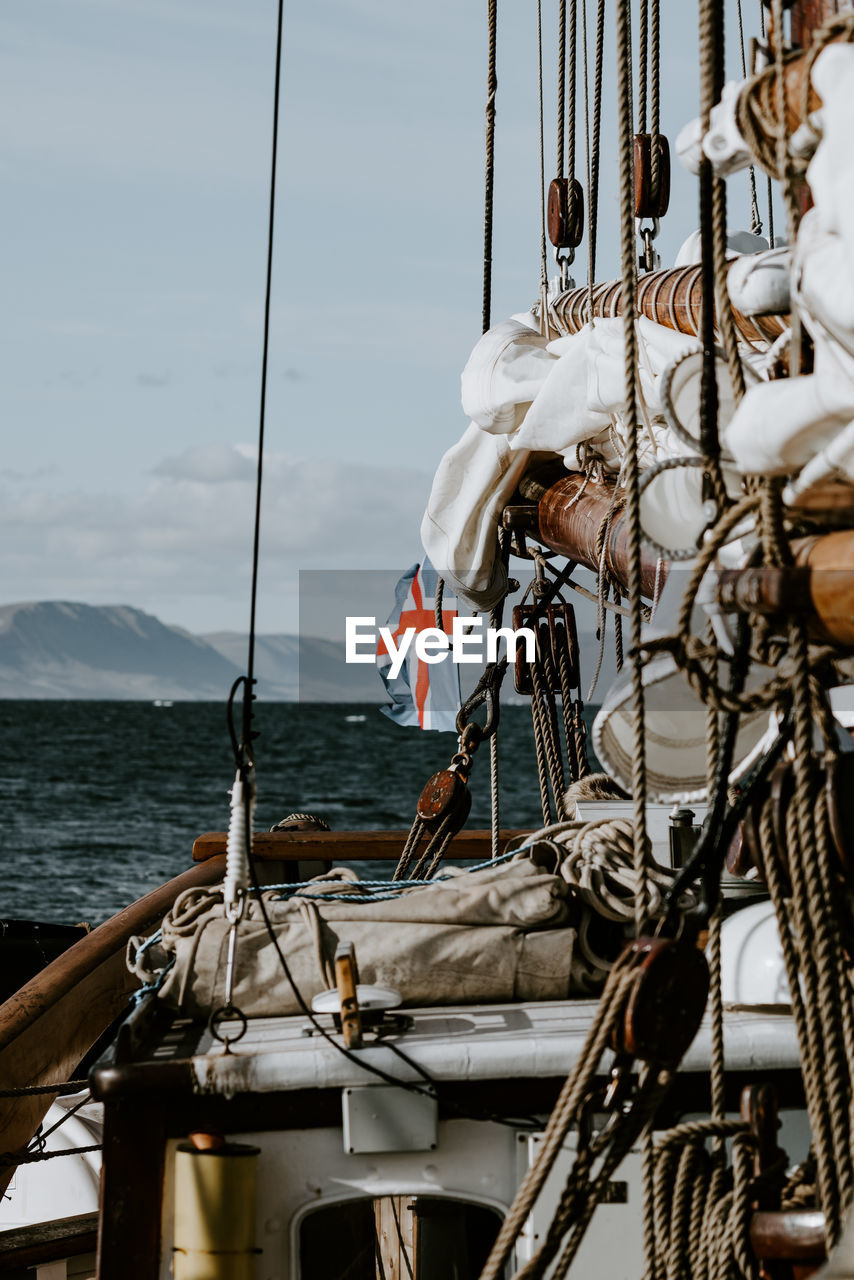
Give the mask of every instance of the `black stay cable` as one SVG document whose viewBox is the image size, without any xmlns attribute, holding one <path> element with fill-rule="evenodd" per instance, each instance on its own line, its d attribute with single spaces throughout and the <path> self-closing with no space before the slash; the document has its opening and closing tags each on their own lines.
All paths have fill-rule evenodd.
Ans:
<svg viewBox="0 0 854 1280">
<path fill-rule="evenodd" d="M 253 559 L 247 676 L 236 679 L 228 696 L 227 719 L 230 739 L 238 772 L 244 780 L 254 767 L 252 720 L 256 604 L 260 537 L 260 521 L 273 250 L 278 126 L 281 72 L 283 17 L 283 0 L 279 0 L 274 101 L 266 289 L 253 552 Z M 422 1078 L 423 1085 L 404 1080 L 366 1061 L 339 1041 L 321 1024 L 298 987 L 271 921 L 258 876 L 256 861 L 252 852 L 252 824 L 251 787 L 245 788 L 244 820 L 249 877 L 266 932 L 274 948 L 279 964 L 300 1009 L 317 1033 L 347 1060 L 388 1084 L 435 1097 L 435 1083 L 427 1071 L 407 1056 L 398 1046 L 385 1042 L 386 1046 Z M 490 26 L 490 97 L 486 119 L 494 118 L 495 72 L 495 24 L 496 0 L 489 0 Z M 448 1103 L 448 1109 L 459 1115 L 478 1120 L 488 1120 L 518 1128 L 527 1124 L 539 1128 L 539 1123 L 527 1119 L 521 1123 L 505 1119 L 487 1111 L 473 1112 Z M 241 683 L 244 691 L 241 738 L 238 742 L 234 722 L 234 700 Z M 223 1007 L 222 1014 L 232 1013 L 245 1022 L 245 1018 L 234 1005 Z M 487 214 L 491 234 L 491 193 L 488 182 Z M 488 156 L 491 168 L 492 145 L 488 135 Z"/>
<path fill-rule="evenodd" d="M 251 762 L 253 754 L 252 742 L 254 737 L 252 726 L 255 676 L 254 671 L 256 628 L 256 614 L 260 537 L 260 526 L 269 345 L 276 182 L 278 127 L 280 96 L 284 0 L 278 0 L 277 31 L 269 208 L 268 241 L 259 423 L 251 587 L 246 686 L 243 702 L 242 743 L 245 754 Z"/>
</svg>

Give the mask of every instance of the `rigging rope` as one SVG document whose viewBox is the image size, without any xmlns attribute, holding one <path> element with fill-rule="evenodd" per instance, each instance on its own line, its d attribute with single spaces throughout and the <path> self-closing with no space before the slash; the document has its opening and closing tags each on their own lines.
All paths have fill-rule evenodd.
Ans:
<svg viewBox="0 0 854 1280">
<path fill-rule="evenodd" d="M 758 205 L 757 187 L 755 165 L 751 163 L 748 170 L 749 180 L 751 225 L 751 232 L 756 235 L 761 235 L 763 228 Z M 747 77 L 747 72 L 742 4 L 742 0 L 737 0 L 737 17 L 739 36 L 740 59 L 742 72 L 742 79 L 746 81 Z"/>
<path fill-rule="evenodd" d="M 589 105 L 589 74 L 587 28 L 587 1 L 582 0 L 582 12 L 584 32 L 584 87 L 585 109 L 586 161 L 588 180 L 587 227 L 588 260 L 587 283 L 587 321 L 593 320 L 596 265 L 600 154 L 601 110 L 604 57 L 605 0 L 597 0 L 597 14 L 595 43 L 592 130 Z"/>
<path fill-rule="evenodd" d="M 488 56 L 487 95 L 485 111 L 486 131 L 483 274 L 482 311 L 482 332 L 488 332 L 491 322 L 492 268 L 493 215 L 494 195 L 494 152 L 497 75 L 496 47 L 497 41 L 497 0 L 487 0 L 489 51 Z"/>
<path fill-rule="evenodd" d="M 638 74 L 637 99 L 638 103 L 637 124 L 637 131 L 644 134 L 647 130 L 647 100 L 649 75 L 648 68 L 649 16 L 649 0 L 639 0 L 638 7 Z"/>
<path fill-rule="evenodd" d="M 540 283 L 541 331 L 544 336 L 550 336 L 548 289 L 547 234 L 546 221 L 545 160 L 544 110 L 543 46 L 542 29 L 542 0 L 537 0 L 537 37 L 538 83 L 539 156 L 540 214 Z"/>
<path fill-rule="evenodd" d="M 773 203 L 773 186 L 770 173 L 766 177 L 768 216 L 769 244 L 771 248 L 775 247 Z M 758 0 L 759 8 L 761 37 L 764 42 L 766 38 L 765 7 L 765 0 Z"/>
<path fill-rule="evenodd" d="M 646 830 L 646 758 L 645 703 L 641 641 L 643 619 L 638 437 L 638 371 L 635 238 L 634 217 L 634 154 L 632 125 L 630 0 L 617 0 L 617 62 L 619 117 L 619 146 L 621 255 L 626 395 L 623 417 L 628 437 L 625 465 L 627 551 L 629 600 L 632 644 L 631 661 L 634 714 L 634 745 L 632 779 L 635 865 L 640 890 L 637 895 L 635 923 L 638 935 L 642 932 L 646 911 L 646 893 L 642 883 L 647 861 Z"/>
<path fill-rule="evenodd" d="M 569 107 L 568 112 L 567 173 L 570 178 L 575 178 L 576 156 L 576 112 L 577 90 L 577 8 L 578 0 L 571 0 L 569 23 L 569 58 L 567 95 Z M 561 0 L 562 5 L 566 1 Z"/>
<path fill-rule="evenodd" d="M 558 65 L 557 88 L 557 161 L 556 176 L 561 179 L 564 175 L 564 157 L 566 98 L 566 29 L 567 25 L 566 0 L 560 0 L 558 10 Z M 572 168 L 569 175 L 572 176 Z"/>
<path fill-rule="evenodd" d="M 660 0 L 651 0 L 650 25 L 650 100 L 651 170 L 650 174 L 651 198 L 654 205 L 658 202 L 660 183 L 660 26 Z"/>
</svg>

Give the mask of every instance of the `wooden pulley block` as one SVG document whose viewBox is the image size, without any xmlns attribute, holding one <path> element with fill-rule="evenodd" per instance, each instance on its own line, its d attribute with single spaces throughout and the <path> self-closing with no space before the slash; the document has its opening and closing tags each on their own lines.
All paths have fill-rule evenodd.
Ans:
<svg viewBox="0 0 854 1280">
<path fill-rule="evenodd" d="M 514 674 L 514 681 L 516 693 L 528 696 L 533 695 L 533 688 L 529 668 L 525 654 L 525 646 L 521 644 L 516 647 Z M 533 627 L 536 610 L 536 606 L 519 605 L 513 608 L 513 628 L 517 631 L 523 627 Z"/>
<path fill-rule="evenodd" d="M 559 664 L 561 649 L 565 649 L 568 672 L 568 685 L 573 689 L 580 687 L 580 655 L 574 607 L 566 602 L 548 606 L 547 616 L 551 649 L 557 674 L 559 675 Z"/>
<path fill-rule="evenodd" d="M 429 827 L 436 827 L 448 817 L 453 817 L 460 828 L 468 816 L 471 806 L 471 794 L 461 771 L 454 769 L 445 769 L 437 772 L 430 778 L 423 789 L 416 808 L 417 816 Z"/>
<path fill-rule="evenodd" d="M 665 938 L 641 937 L 629 944 L 635 964 L 635 972 L 622 1019 L 617 1028 L 614 1049 L 642 1061 L 667 1067 L 677 1065 L 695 1037 L 705 1010 L 709 987 L 709 969 L 703 952 L 691 941 Z"/>
<path fill-rule="evenodd" d="M 552 180 L 549 186 L 547 208 L 547 225 L 550 241 L 554 247 L 562 249 L 574 249 L 581 243 L 584 231 L 584 195 L 582 186 L 577 179 L 564 177 Z"/>
<path fill-rule="evenodd" d="M 843 753 L 829 760 L 825 774 L 825 794 L 828 811 L 828 824 L 833 849 L 837 856 L 840 872 L 849 889 L 854 891 L 854 753 Z"/>
<path fill-rule="evenodd" d="M 658 137 L 659 161 L 659 180 L 657 200 L 652 198 L 652 149 L 651 135 L 646 133 L 634 135 L 634 186 L 635 218 L 664 218 L 669 206 L 670 192 L 670 153 L 668 139 L 660 133 Z"/>
<path fill-rule="evenodd" d="M 513 611 L 513 630 L 525 627 L 533 629 L 537 637 L 537 652 L 539 658 L 546 654 L 550 659 L 551 677 L 547 690 L 554 695 L 561 695 L 560 672 L 561 649 L 565 648 L 570 689 L 577 689 L 580 685 L 580 653 L 575 615 L 572 605 L 560 602 L 546 606 L 545 610 L 536 604 L 516 606 Z M 520 644 L 516 649 L 515 670 L 515 692 L 529 696 L 534 693 L 524 645 Z"/>
</svg>

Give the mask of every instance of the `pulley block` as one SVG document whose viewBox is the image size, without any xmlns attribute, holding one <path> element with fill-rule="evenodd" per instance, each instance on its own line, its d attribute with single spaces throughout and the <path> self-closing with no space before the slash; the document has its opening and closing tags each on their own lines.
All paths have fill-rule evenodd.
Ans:
<svg viewBox="0 0 854 1280">
<path fill-rule="evenodd" d="M 670 153 L 668 139 L 663 134 L 658 134 L 658 152 L 659 158 L 657 198 L 654 198 L 652 183 L 652 142 L 651 135 L 647 133 L 634 134 L 634 188 L 635 218 L 652 219 L 664 217 L 669 207 L 670 191 Z"/>
<path fill-rule="evenodd" d="M 575 613 L 572 605 L 558 601 L 543 608 L 535 604 L 516 606 L 513 611 L 513 630 L 527 627 L 534 631 L 537 638 L 537 659 L 543 671 L 544 680 L 548 676 L 548 692 L 561 695 L 560 665 L 563 660 L 566 668 L 568 686 L 572 691 L 580 688 L 580 654 Z M 517 693 L 530 696 L 533 692 L 530 665 L 527 661 L 524 643 L 517 646 L 515 664 L 515 686 Z"/>
<path fill-rule="evenodd" d="M 549 186 L 547 208 L 547 224 L 549 237 L 553 246 L 560 249 L 575 249 L 582 241 L 584 229 L 584 195 L 582 186 L 577 179 L 564 177 L 552 180 Z"/>
<path fill-rule="evenodd" d="M 458 830 L 464 824 L 471 807 L 471 794 L 466 782 L 465 774 L 459 769 L 451 768 L 438 771 L 426 783 L 419 798 L 416 811 L 419 819 L 429 828 L 436 828 L 448 818 L 452 818 Z"/>
<path fill-rule="evenodd" d="M 641 937 L 629 944 L 635 971 L 622 1019 L 616 1028 L 614 1049 L 642 1061 L 668 1067 L 676 1066 L 692 1042 L 700 1025 L 706 1005 L 709 987 L 709 969 L 703 952 L 689 939 Z"/>
</svg>

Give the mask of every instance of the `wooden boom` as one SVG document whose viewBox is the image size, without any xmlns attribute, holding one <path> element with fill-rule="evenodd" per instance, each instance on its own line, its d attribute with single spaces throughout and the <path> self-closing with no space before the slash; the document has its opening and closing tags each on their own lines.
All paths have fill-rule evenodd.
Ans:
<svg viewBox="0 0 854 1280">
<path fill-rule="evenodd" d="M 854 646 L 854 528 L 794 540 L 795 566 L 789 569 L 746 568 L 722 573 L 719 597 L 722 608 L 780 616 L 793 613 L 805 618 L 813 639 L 849 647 Z M 547 487 L 528 477 L 520 484 L 521 495 L 536 502 L 539 538 L 546 546 L 574 562 L 596 571 L 599 565 L 599 537 L 612 506 L 613 482 L 586 479 L 581 473 L 571 472 Z M 605 565 L 621 587 L 628 589 L 628 552 L 625 513 L 618 508 L 611 520 L 605 544 Z M 653 597 L 657 558 L 645 547 L 642 558 L 642 592 L 648 598 Z"/>
<path fill-rule="evenodd" d="M 640 277 L 637 283 L 637 306 L 639 314 L 663 326 L 687 335 L 698 336 L 700 331 L 702 303 L 702 266 L 696 264 L 652 272 Z M 564 335 L 577 334 L 590 318 L 589 294 L 585 286 L 559 294 L 551 307 L 552 318 Z M 769 314 L 749 318 L 734 310 L 734 319 L 741 338 L 752 344 L 772 342 L 783 333 L 789 322 L 788 315 Z M 622 281 L 613 281 L 594 286 L 591 312 L 595 318 L 613 318 L 623 314 Z"/>
<path fill-rule="evenodd" d="M 582 473 L 570 472 L 546 488 L 534 478 L 526 477 L 520 484 L 521 495 L 537 502 L 539 539 L 549 548 L 594 572 L 598 570 L 600 561 L 599 535 L 605 528 L 614 492 L 614 482 L 586 480 Z M 618 506 L 613 513 L 604 543 L 604 564 L 621 587 L 626 588 L 628 581 L 628 531 L 624 510 Z M 642 592 L 650 599 L 654 596 L 657 559 L 647 548 L 642 548 Z"/>
</svg>

